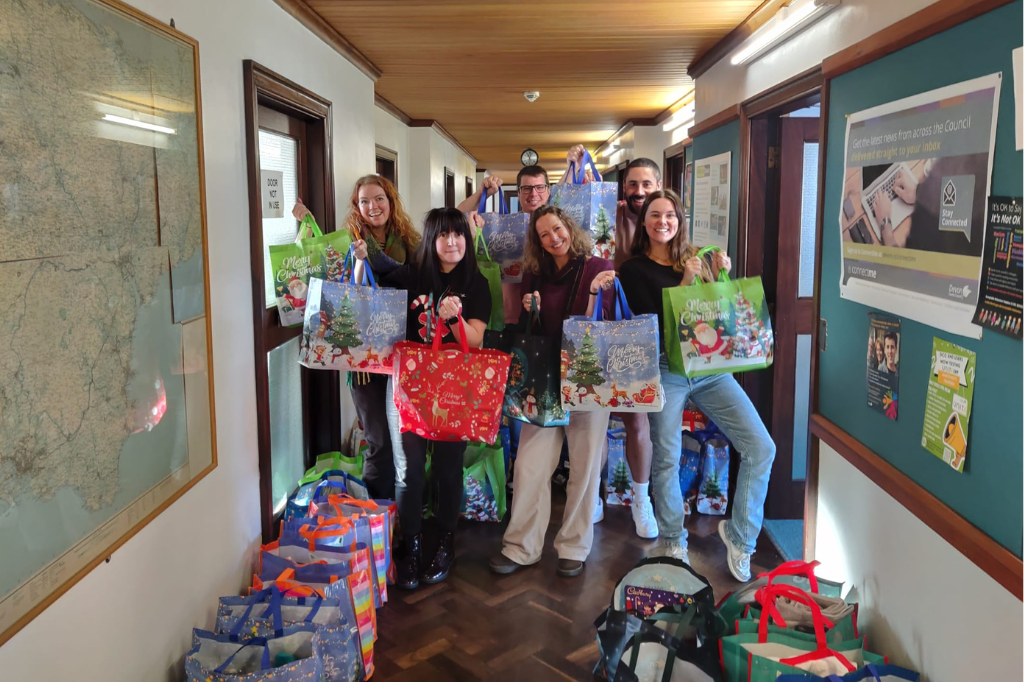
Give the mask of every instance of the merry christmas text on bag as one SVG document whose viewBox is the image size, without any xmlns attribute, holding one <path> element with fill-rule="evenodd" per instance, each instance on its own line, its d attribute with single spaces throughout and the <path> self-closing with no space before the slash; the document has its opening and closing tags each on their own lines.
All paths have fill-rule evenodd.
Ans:
<svg viewBox="0 0 1024 682">
<path fill-rule="evenodd" d="M 760 277 L 731 280 L 723 269 L 717 282 L 703 283 L 698 279 L 691 285 L 663 289 L 663 297 L 666 349 L 670 371 L 690 378 L 723 373 L 731 373 L 766 368 L 773 363 L 773 335 L 764 291 Z M 698 253 L 700 258 L 719 247 L 707 246 Z"/>
<path fill-rule="evenodd" d="M 399 414 L 401 431 L 414 433 L 428 440 L 479 442 L 493 442 L 500 426 L 502 402 L 510 364 L 509 355 L 496 350 L 469 348 L 465 331 L 465 324 L 460 315 L 458 322 L 460 328 L 459 343 L 441 345 L 440 325 L 436 326 L 431 346 L 403 340 L 395 346 L 395 361 L 394 398 Z"/>
<path fill-rule="evenodd" d="M 503 195 L 499 190 L 496 200 L 499 206 L 499 213 L 485 213 L 486 193 L 482 193 L 478 213 L 484 222 L 482 233 L 489 257 L 500 266 L 501 282 L 515 284 L 521 282 L 523 274 L 523 257 L 530 220 L 530 214 L 525 212 L 510 213 Z"/>
<path fill-rule="evenodd" d="M 574 219 L 581 228 L 590 233 L 594 244 L 592 255 L 611 260 L 617 248 L 628 249 L 629 245 L 615 245 L 615 232 L 616 206 L 619 185 L 615 182 L 603 182 L 589 153 L 585 152 L 578 171 L 573 162 L 567 171 L 570 182 L 551 186 L 551 205 L 561 208 Z M 593 174 L 594 181 L 584 182 L 587 163 Z"/>
<path fill-rule="evenodd" d="M 316 277 L 310 280 L 300 347 L 299 363 L 308 368 L 390 374 L 393 348 L 396 343 L 404 338 L 406 327 L 406 291 L 377 288 L 370 268 L 363 268 L 363 286 L 357 286 L 352 283 L 325 281 Z"/>
<path fill-rule="evenodd" d="M 347 252 L 352 242 L 351 233 L 344 229 L 324 234 L 311 214 L 307 213 L 302 221 L 294 243 L 270 245 L 268 249 L 274 283 L 280 326 L 296 326 L 303 323 L 310 279 L 314 277 L 330 280 L 338 279 L 342 256 Z"/>
<path fill-rule="evenodd" d="M 660 344 L 657 315 L 632 315 L 618 280 L 615 280 L 615 320 L 603 320 L 602 290 L 597 294 L 592 316 L 572 316 L 563 323 L 561 359 L 561 407 L 567 411 L 657 412 L 663 408 L 664 397 L 658 366 Z"/>
</svg>

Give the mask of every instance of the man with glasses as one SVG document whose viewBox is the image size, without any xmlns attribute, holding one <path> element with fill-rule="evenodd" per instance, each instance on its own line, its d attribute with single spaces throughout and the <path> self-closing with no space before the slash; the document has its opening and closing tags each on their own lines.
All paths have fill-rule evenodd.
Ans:
<svg viewBox="0 0 1024 682">
<path fill-rule="evenodd" d="M 648 417 L 645 413 L 612 413 L 622 419 L 626 434 L 626 457 L 633 480 L 633 502 L 631 509 L 637 535 L 650 540 L 659 536 L 659 529 L 649 494 L 650 473 L 653 454 Z M 662 189 L 662 179 L 660 169 L 656 163 L 650 159 L 641 157 L 630 162 L 626 169 L 623 184 L 623 201 L 618 202 L 615 229 L 615 249 L 613 260 L 616 270 L 630 257 L 630 249 L 637 226 L 638 215 L 649 193 Z M 567 152 L 567 162 L 577 168 L 581 166 L 585 149 L 582 145 L 576 145 Z"/>
</svg>

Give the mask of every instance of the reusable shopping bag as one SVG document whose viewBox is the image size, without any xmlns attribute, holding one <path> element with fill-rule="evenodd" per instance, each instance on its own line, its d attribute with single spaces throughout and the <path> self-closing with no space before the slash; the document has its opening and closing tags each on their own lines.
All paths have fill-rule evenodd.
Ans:
<svg viewBox="0 0 1024 682">
<path fill-rule="evenodd" d="M 332 280 L 341 279 L 338 264 L 352 243 L 351 233 L 344 229 L 324 234 L 311 214 L 307 213 L 301 223 L 295 242 L 288 244 L 268 246 L 273 274 L 280 326 L 297 326 L 303 323 L 310 278 L 317 277 Z"/>
<path fill-rule="evenodd" d="M 407 293 L 401 290 L 377 288 L 370 268 L 362 268 L 363 284 L 359 286 L 343 280 L 335 282 L 323 280 L 317 277 L 311 278 L 300 344 L 299 363 L 308 368 L 390 374 L 393 346 L 405 337 L 407 313 Z"/>
<path fill-rule="evenodd" d="M 723 269 L 716 283 L 703 283 L 698 279 L 691 285 L 663 289 L 663 301 L 667 355 L 671 372 L 691 378 L 722 373 L 731 373 L 767 368 L 773 361 L 773 335 L 762 283 L 760 277 L 731 280 Z M 720 248 L 708 245 L 698 252 L 698 258 Z"/>
<path fill-rule="evenodd" d="M 254 637 L 270 637 L 281 636 L 285 627 L 300 625 L 312 625 L 317 628 L 321 641 L 325 679 L 329 682 L 356 682 L 363 679 L 362 663 L 357 629 L 352 621 L 348 621 L 342 613 L 342 600 L 319 597 L 283 597 L 276 587 L 244 597 L 223 597 L 219 600 L 215 630 L 217 634 L 228 635 L 235 641 L 243 642 Z"/>
<path fill-rule="evenodd" d="M 633 494 L 631 473 L 625 455 L 625 449 L 626 435 L 624 430 L 609 430 L 606 435 L 608 452 L 606 468 L 605 495 L 605 502 L 609 505 L 623 505 L 628 506 L 632 504 Z"/>
<path fill-rule="evenodd" d="M 560 371 L 562 408 L 567 411 L 656 412 L 662 410 L 664 398 L 658 366 L 660 348 L 657 315 L 633 315 L 629 309 L 619 282 L 615 280 L 615 320 L 603 320 L 602 289 L 597 295 L 592 316 L 570 316 L 563 324 Z"/>
<path fill-rule="evenodd" d="M 298 625 L 284 628 L 280 637 L 256 637 L 241 643 L 232 640 L 231 636 L 198 629 L 193 630 L 192 647 L 185 659 L 186 682 L 227 682 L 237 680 L 248 682 L 305 682 L 323 679 L 324 671 L 321 635 L 314 625 Z"/>
<path fill-rule="evenodd" d="M 318 455 L 314 465 L 304 475 L 299 481 L 299 486 L 318 481 L 325 471 L 341 471 L 357 478 L 361 477 L 364 457 L 361 450 L 357 456 L 351 457 L 344 455 L 340 452 L 335 451 Z"/>
<path fill-rule="evenodd" d="M 563 409 L 559 397 L 560 377 L 560 354 L 559 339 L 532 333 L 535 327 L 539 328 L 539 315 L 534 307 L 528 315 L 525 333 L 514 333 L 508 350 L 511 358 L 508 379 L 505 389 L 503 413 L 508 418 L 542 427 L 568 425 L 569 416 Z"/>
<path fill-rule="evenodd" d="M 498 263 L 492 260 L 482 231 L 477 231 L 474 242 L 476 253 L 478 270 L 487 281 L 491 299 L 491 315 L 487 326 L 488 330 L 499 332 L 504 329 L 504 308 L 502 284 L 501 267 Z"/>
<path fill-rule="evenodd" d="M 842 584 L 816 576 L 815 571 L 820 562 L 814 561 L 809 562 L 797 560 L 783 563 L 774 570 L 757 575 L 754 580 L 742 586 L 739 590 L 726 594 L 718 605 L 717 610 L 721 618 L 730 625 L 743 616 L 749 606 L 756 603 L 756 591 L 762 587 L 772 584 L 782 584 L 795 586 L 805 591 L 832 597 L 841 597 Z"/>
<path fill-rule="evenodd" d="M 832 597 L 806 591 L 791 585 L 774 585 L 769 583 L 755 592 L 755 602 L 746 607 L 743 620 L 737 621 L 737 631 L 744 620 L 757 621 L 763 626 L 772 619 L 782 628 L 810 632 L 815 612 L 820 612 L 826 622 L 826 639 L 831 642 L 852 640 L 859 638 L 858 619 L 859 610 L 857 604 L 849 604 L 840 597 Z M 810 600 L 814 602 L 814 606 L 809 605 Z M 792 595 L 797 592 L 797 598 Z"/>
<path fill-rule="evenodd" d="M 504 451 L 499 438 L 493 445 L 478 443 L 468 445 L 463 458 L 464 463 L 463 474 L 463 499 L 459 516 L 470 520 L 500 522 L 506 513 L 506 483 Z"/>
<path fill-rule="evenodd" d="M 629 245 L 615 245 L 615 224 L 618 183 L 603 181 L 589 152 L 585 152 L 578 171 L 574 163 L 570 164 L 568 175 L 571 182 L 553 185 L 551 189 L 551 204 L 565 211 L 586 231 L 590 233 L 594 244 L 592 255 L 610 260 L 614 257 L 616 248 L 628 249 Z M 587 163 L 591 168 L 595 182 L 584 182 Z"/>
<path fill-rule="evenodd" d="M 696 508 L 699 513 L 711 515 L 725 515 L 728 505 L 729 468 L 730 460 L 730 446 L 728 440 L 722 434 L 715 431 L 703 431 L 698 436 L 701 448 L 701 478 L 696 500 Z"/>
<path fill-rule="evenodd" d="M 523 278 L 523 258 L 527 232 L 530 222 L 530 214 L 525 212 L 510 213 L 503 194 L 499 190 L 496 200 L 499 206 L 499 213 L 486 213 L 486 193 L 482 193 L 478 209 L 478 213 L 484 221 L 482 232 L 488 256 L 499 265 L 502 283 L 518 284 Z"/>
<path fill-rule="evenodd" d="M 340 469 L 332 469 L 324 471 L 313 478 L 308 470 L 300 483 L 298 490 L 288 498 L 283 515 L 284 520 L 307 517 L 310 504 L 318 494 L 325 501 L 330 494 L 349 494 L 358 499 L 368 499 L 369 495 L 363 482 L 355 476 Z"/>
<path fill-rule="evenodd" d="M 879 665 L 868 663 L 865 667 L 845 675 L 831 675 L 826 677 L 804 674 L 797 675 L 793 674 L 782 675 L 773 682 L 919 682 L 920 674 L 911 670 L 894 665 L 888 664 Z"/>
<path fill-rule="evenodd" d="M 500 425 L 502 404 L 510 363 L 509 355 L 496 350 L 469 348 L 465 333 L 465 324 L 460 315 L 458 323 L 461 330 L 459 343 L 441 345 L 441 336 L 435 327 L 432 345 L 404 341 L 395 345 L 394 399 L 399 412 L 401 432 L 413 432 L 427 440 L 493 443 Z"/>
<path fill-rule="evenodd" d="M 391 500 L 359 500 L 347 495 L 330 495 L 325 502 L 314 501 L 310 509 L 311 516 L 348 518 L 356 529 L 356 541 L 361 542 L 372 548 L 372 558 L 374 564 L 377 588 L 383 602 L 387 602 L 386 578 L 391 564 L 394 521 L 397 516 L 397 505 Z"/>
<path fill-rule="evenodd" d="M 684 502 L 684 514 L 691 514 L 695 509 L 695 505 L 701 482 L 701 465 L 702 443 L 699 433 L 683 430 L 681 444 L 682 442 L 679 470 L 679 478 L 681 494 Z"/>
</svg>

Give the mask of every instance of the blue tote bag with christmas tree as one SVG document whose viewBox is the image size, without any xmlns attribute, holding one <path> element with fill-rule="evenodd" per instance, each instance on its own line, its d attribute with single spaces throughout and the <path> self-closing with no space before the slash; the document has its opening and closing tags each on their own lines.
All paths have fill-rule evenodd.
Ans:
<svg viewBox="0 0 1024 682">
<path fill-rule="evenodd" d="M 603 182 L 589 153 L 585 152 L 578 172 L 574 163 L 569 166 L 568 174 L 569 182 L 552 186 L 551 191 L 551 205 L 559 207 L 571 216 L 582 228 L 590 233 L 594 243 L 593 255 L 611 260 L 617 247 L 628 249 L 630 245 L 615 245 L 615 227 L 616 205 L 618 194 L 618 184 L 614 182 Z M 595 181 L 585 182 L 588 163 Z"/>
<path fill-rule="evenodd" d="M 394 344 L 404 339 L 406 330 L 406 291 L 377 288 L 370 268 L 362 268 L 363 282 L 361 286 L 349 281 L 328 281 L 313 277 L 310 282 L 300 346 L 299 363 L 307 368 L 390 374 Z M 353 251 L 351 246 L 343 266 L 345 270 Z"/>
<path fill-rule="evenodd" d="M 496 195 L 499 208 L 498 213 L 486 213 L 486 192 L 481 195 L 478 212 L 484 222 L 482 232 L 488 255 L 491 260 L 499 265 L 502 283 L 518 284 L 523 278 L 523 258 L 527 231 L 530 221 L 530 214 L 524 212 L 510 213 L 503 194 L 500 190 Z"/>
<path fill-rule="evenodd" d="M 603 320 L 602 289 L 597 295 L 592 316 L 572 316 L 563 323 L 560 375 L 562 408 L 567 411 L 657 412 L 663 408 L 664 396 L 658 367 L 660 346 L 657 315 L 632 315 L 619 282 L 615 280 L 614 320 Z"/>
<path fill-rule="evenodd" d="M 761 278 L 755 277 L 731 280 L 723 269 L 717 282 L 703 284 L 698 278 L 693 285 L 663 289 L 663 299 L 667 355 L 671 372 L 690 378 L 723 373 L 732 373 L 766 368 L 773 363 L 773 335 Z M 698 258 L 720 248 L 709 245 L 698 252 Z"/>
</svg>

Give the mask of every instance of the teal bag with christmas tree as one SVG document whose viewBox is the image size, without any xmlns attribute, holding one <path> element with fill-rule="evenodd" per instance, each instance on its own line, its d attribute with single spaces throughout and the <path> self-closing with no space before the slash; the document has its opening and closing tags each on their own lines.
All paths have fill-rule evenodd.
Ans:
<svg viewBox="0 0 1024 682">
<path fill-rule="evenodd" d="M 723 373 L 731 373 L 768 368 L 773 361 L 773 335 L 762 283 L 760 277 L 731 280 L 723 269 L 717 282 L 703 283 L 698 279 L 691 285 L 663 289 L 663 297 L 666 351 L 671 372 L 690 378 Z M 698 252 L 698 258 L 720 248 L 709 245 Z"/>
<path fill-rule="evenodd" d="M 405 291 L 377 288 L 371 269 L 363 268 L 363 286 L 343 281 L 328 281 L 315 277 L 310 280 L 308 300 L 305 307 L 304 325 L 300 343 L 299 363 L 307 368 L 390 374 L 395 344 L 406 337 L 407 295 Z M 345 270 L 353 250 L 350 246 L 343 266 Z"/>
<path fill-rule="evenodd" d="M 464 485 L 463 500 L 460 516 L 469 520 L 499 522 L 503 519 L 506 511 L 506 479 L 504 450 L 499 436 L 495 444 L 469 444 L 464 454 Z"/>
<path fill-rule="evenodd" d="M 531 302 L 531 311 L 528 315 L 525 333 L 513 333 L 510 347 L 505 350 L 512 356 L 503 404 L 503 414 L 508 418 L 542 427 L 568 425 L 569 415 L 563 410 L 559 396 L 560 378 L 560 339 L 532 333 L 534 328 L 539 326 L 539 314 Z M 511 333 L 511 327 L 505 334 Z"/>
<path fill-rule="evenodd" d="M 613 259 L 616 248 L 628 249 L 630 244 L 616 245 L 614 226 L 619 185 L 615 182 L 603 182 L 589 153 L 585 151 L 578 173 L 574 162 L 570 166 L 566 174 L 569 182 L 552 186 L 550 203 L 568 213 L 584 230 L 589 232 L 594 243 L 592 255 L 610 260 Z M 586 179 L 586 167 L 588 162 L 593 175 L 593 182 Z"/>
</svg>

